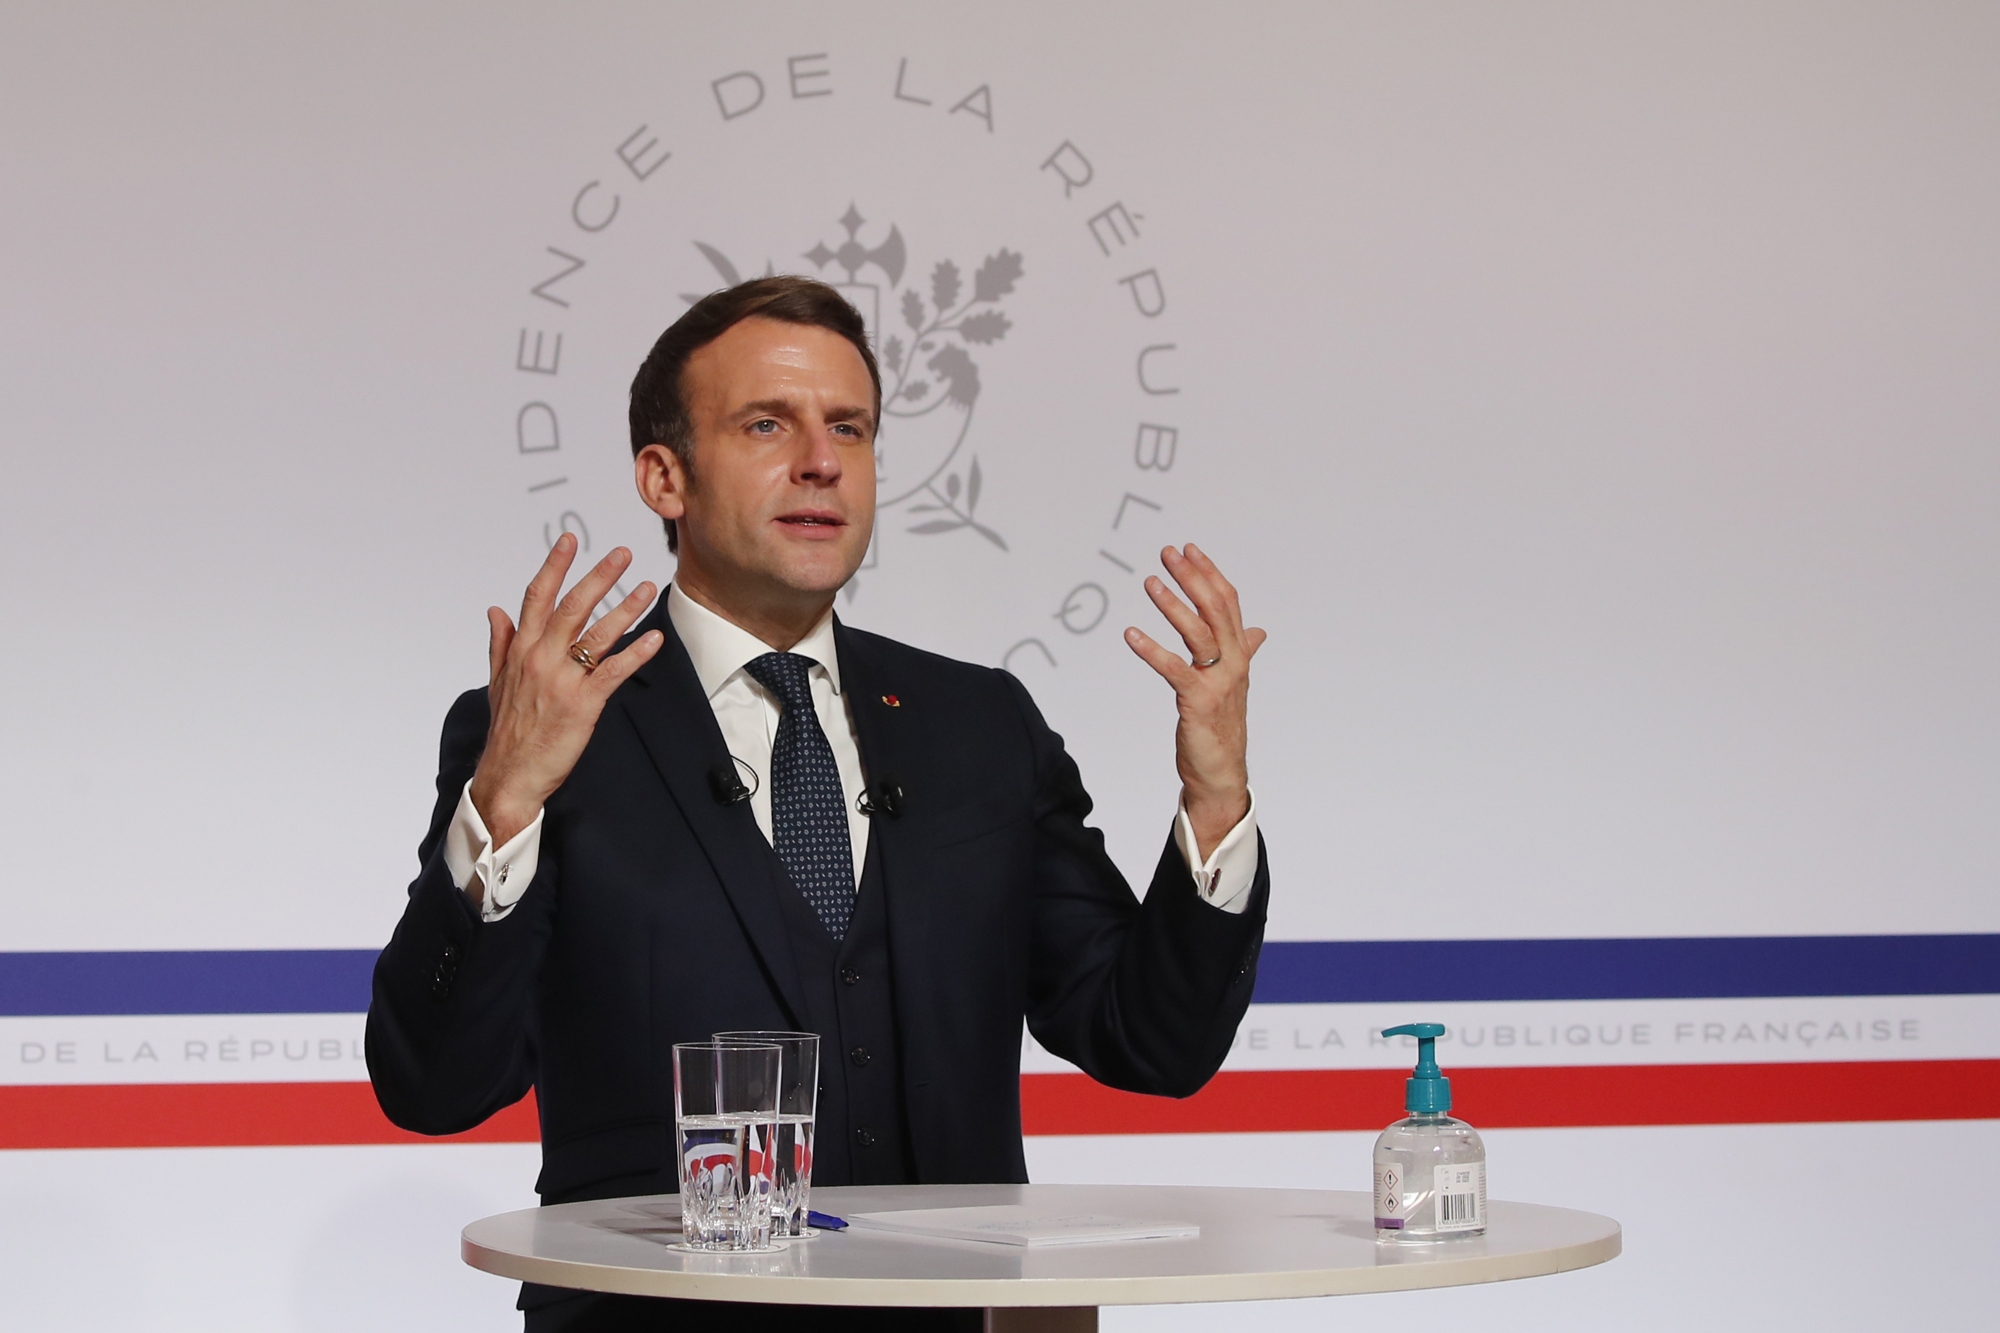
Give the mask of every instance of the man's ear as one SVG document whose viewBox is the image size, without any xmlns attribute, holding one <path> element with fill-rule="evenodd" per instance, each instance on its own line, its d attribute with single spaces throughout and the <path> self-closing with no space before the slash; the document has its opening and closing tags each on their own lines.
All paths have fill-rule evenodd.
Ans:
<svg viewBox="0 0 2000 1333">
<path fill-rule="evenodd" d="M 685 514 L 689 474 L 681 458 L 665 445 L 656 443 L 645 446 L 635 457 L 635 484 L 642 501 L 654 512 L 664 519 L 677 520 Z"/>
</svg>

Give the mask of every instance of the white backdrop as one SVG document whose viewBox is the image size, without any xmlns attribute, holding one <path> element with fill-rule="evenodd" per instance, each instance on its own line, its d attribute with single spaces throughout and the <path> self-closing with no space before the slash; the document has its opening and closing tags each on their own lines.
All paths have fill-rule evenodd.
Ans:
<svg viewBox="0 0 2000 1333">
<path fill-rule="evenodd" d="M 885 432 L 885 496 L 927 476 L 935 490 L 885 511 L 877 553 L 841 612 L 856 624 L 1019 671 L 1079 757 L 1127 871 L 1151 866 L 1173 801 L 1170 698 L 1121 645 L 1150 549 L 1194 538 L 1218 557 L 1273 640 L 1257 663 L 1252 766 L 1275 872 L 1274 940 L 1941 933 L 1997 931 L 1999 383 L 2000 13 L 1982 4 L 816 5 L 10 5 L 0 17 L 6 183 L 0 206 L 5 686 L 0 705 L 1 950 L 363 949 L 386 940 L 414 866 L 444 706 L 484 674 L 484 605 L 512 603 L 558 525 L 636 548 L 641 577 L 671 573 L 655 523 L 630 497 L 621 393 L 653 336 L 728 266 L 848 275 L 807 256 L 842 243 L 851 204 L 887 339 L 950 259 L 968 291 L 991 255 L 1020 256 L 1001 338 L 958 342 L 979 387 Z M 456 1224 L 531 1199 L 532 1147 L 450 1146 L 0 1153 L 0 1287 L 20 1327 L 509 1327 L 511 1292 L 455 1265 Z M 1898 1155 L 1965 1161 L 1968 1187 L 2000 1188 L 1993 1122 L 1513 1132 L 1493 1136 L 1495 1192 L 1614 1212 L 1632 1252 L 1606 1270 L 1506 1290 L 1260 1309 L 1284 1327 L 1422 1304 L 1497 1327 L 1746 1327 L 1969 1315 L 1980 1269 L 1970 1223 L 1912 1228 Z M 1259 1178 L 1361 1188 L 1366 1135 L 1032 1140 L 1037 1178 L 1189 1178 L 1211 1152 Z M 1790 1153 L 1816 1163 L 1804 1215 L 1758 1202 L 1762 1172 Z M 1949 1055 L 2000 1056 L 1985 1002 L 1961 1008 Z M 1730 1237 L 1776 1229 L 1824 1238 L 1746 1257 Z M 105 1250 L 142 1251 L 129 1282 L 95 1281 Z M 948 360 L 910 410 L 970 383 Z M 1165 1311 L 1119 1314 L 1119 1327 L 1180 1327 Z M 880 250 L 895 227 L 907 258 L 897 283 Z"/>
</svg>

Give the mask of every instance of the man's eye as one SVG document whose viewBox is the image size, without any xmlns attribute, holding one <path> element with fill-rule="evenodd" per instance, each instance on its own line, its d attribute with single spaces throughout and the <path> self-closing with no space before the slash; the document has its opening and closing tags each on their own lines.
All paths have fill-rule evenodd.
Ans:
<svg viewBox="0 0 2000 1333">
<path fill-rule="evenodd" d="M 779 424 L 769 418 L 755 421 L 751 426 L 752 432 L 767 435 L 776 433 Z"/>
</svg>

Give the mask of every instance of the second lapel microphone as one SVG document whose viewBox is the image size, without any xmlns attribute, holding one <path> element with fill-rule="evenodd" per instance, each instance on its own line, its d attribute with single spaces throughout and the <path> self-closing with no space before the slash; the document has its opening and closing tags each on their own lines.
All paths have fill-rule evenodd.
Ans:
<svg viewBox="0 0 2000 1333">
<path fill-rule="evenodd" d="M 904 808 L 905 794 L 903 787 L 894 775 L 885 773 L 875 782 L 866 787 L 857 799 L 857 807 L 863 814 L 871 817 L 881 815 L 893 818 L 899 816 Z"/>
</svg>

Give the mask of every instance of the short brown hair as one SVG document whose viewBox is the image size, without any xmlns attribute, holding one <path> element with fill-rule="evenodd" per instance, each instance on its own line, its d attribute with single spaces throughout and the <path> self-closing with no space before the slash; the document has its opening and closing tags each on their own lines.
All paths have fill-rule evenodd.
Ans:
<svg viewBox="0 0 2000 1333">
<path fill-rule="evenodd" d="M 880 416 L 881 377 L 862 316 L 838 291 L 823 282 L 799 276 L 771 276 L 740 283 L 700 298 L 660 336 L 638 371 L 630 390 L 629 423 L 634 456 L 656 442 L 672 450 L 692 476 L 693 421 L 684 396 L 684 367 L 691 356 L 745 319 L 757 317 L 830 330 L 848 340 L 861 355 L 875 389 L 875 415 Z M 670 552 L 679 550 L 675 522 L 665 521 Z"/>
</svg>

